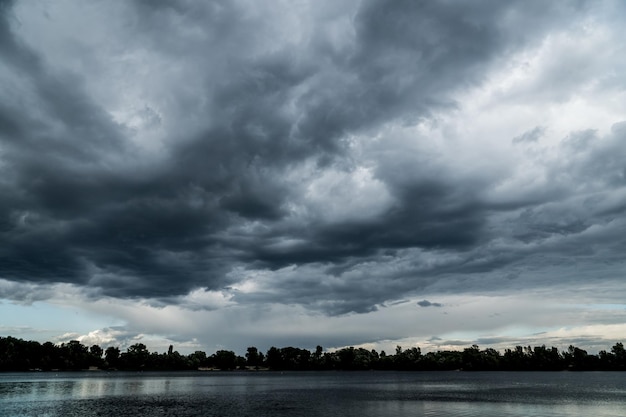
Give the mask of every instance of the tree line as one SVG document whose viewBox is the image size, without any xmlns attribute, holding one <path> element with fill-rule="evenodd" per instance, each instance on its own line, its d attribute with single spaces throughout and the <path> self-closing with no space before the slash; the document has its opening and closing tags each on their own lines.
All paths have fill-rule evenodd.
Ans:
<svg viewBox="0 0 626 417">
<path fill-rule="evenodd" d="M 59 344 L 48 342 L 27 341 L 9 336 L 0 338 L 0 371 L 22 371 L 81 370 L 90 369 L 148 371 L 213 369 L 218 370 L 363 370 L 404 370 L 411 371 L 454 370 L 477 371 L 561 371 L 565 370 L 584 371 L 626 371 L 626 350 L 621 342 L 616 343 L 609 351 L 602 350 L 596 356 L 572 345 L 564 352 L 554 347 L 538 346 L 520 346 L 500 352 L 492 348 L 481 349 L 476 345 L 457 351 L 451 350 L 423 353 L 417 346 L 407 349 L 397 346 L 393 354 L 360 348 L 349 347 L 329 352 L 318 346 L 314 351 L 293 347 L 271 347 L 265 354 L 254 347 L 249 347 L 243 357 L 232 351 L 220 349 L 210 356 L 201 350 L 187 355 L 181 355 L 170 346 L 167 353 L 150 352 L 143 343 L 133 344 L 123 353 L 118 346 L 104 349 L 97 345 L 88 347 L 76 340 Z"/>
</svg>

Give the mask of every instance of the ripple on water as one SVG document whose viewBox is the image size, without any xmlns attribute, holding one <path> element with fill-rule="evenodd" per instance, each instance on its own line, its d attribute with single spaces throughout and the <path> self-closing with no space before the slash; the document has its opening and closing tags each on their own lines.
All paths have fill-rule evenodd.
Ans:
<svg viewBox="0 0 626 417">
<path fill-rule="evenodd" d="M 89 417 L 93 416 L 134 417 L 184 416 L 327 417 L 413 416 L 445 417 L 570 417 L 588 415 L 596 417 L 623 417 L 626 406 L 626 374 L 541 374 L 397 373 L 327 373 L 246 375 L 242 374 L 199 375 L 155 374 L 135 375 L 115 374 L 108 376 L 65 375 L 59 378 L 40 376 L 31 378 L 0 375 L 0 417 Z"/>
</svg>

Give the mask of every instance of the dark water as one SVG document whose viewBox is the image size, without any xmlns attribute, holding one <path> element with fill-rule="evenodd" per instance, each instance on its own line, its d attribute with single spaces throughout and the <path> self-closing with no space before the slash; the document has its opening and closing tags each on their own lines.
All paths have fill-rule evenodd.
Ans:
<svg viewBox="0 0 626 417">
<path fill-rule="evenodd" d="M 567 416 L 622 417 L 626 415 L 626 373 L 477 373 L 443 372 L 404 373 L 388 372 L 254 373 L 58 373 L 0 374 L 0 417 L 25 416 L 51 417 L 96 416 L 259 416 L 366 416 L 459 416 L 504 417 L 511 416 L 540 417 Z"/>
</svg>

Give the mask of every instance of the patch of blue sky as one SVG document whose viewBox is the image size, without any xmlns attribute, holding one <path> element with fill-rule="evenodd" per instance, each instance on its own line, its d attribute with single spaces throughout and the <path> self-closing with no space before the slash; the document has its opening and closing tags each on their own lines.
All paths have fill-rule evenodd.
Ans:
<svg viewBox="0 0 626 417">
<path fill-rule="evenodd" d="M 31 340 L 46 341 L 53 337 L 66 333 L 76 333 L 85 334 L 96 329 L 112 325 L 110 319 L 90 314 L 76 308 L 57 305 L 45 302 L 38 302 L 28 305 L 19 304 L 3 299 L 0 303 L 0 332 L 5 336 L 13 336 Z"/>
</svg>

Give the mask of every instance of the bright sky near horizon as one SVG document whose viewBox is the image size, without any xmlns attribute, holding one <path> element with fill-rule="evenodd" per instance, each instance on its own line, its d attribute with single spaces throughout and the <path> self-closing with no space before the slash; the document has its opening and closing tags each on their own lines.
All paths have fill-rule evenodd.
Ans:
<svg viewBox="0 0 626 417">
<path fill-rule="evenodd" d="M 230 349 L 242 354 L 247 346 L 340 347 L 458 349 L 474 344 L 497 348 L 543 344 L 565 348 L 571 343 L 595 353 L 626 339 L 626 2 L 616 0 L 526 1 L 301 0 L 297 1 L 221 0 L 139 1 L 0 1 L 0 335 L 55 342 L 77 339 L 84 343 L 126 347 L 140 341 L 152 350 L 165 351 L 170 343 L 179 351 Z"/>
</svg>

